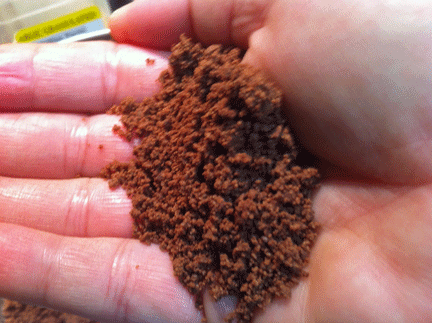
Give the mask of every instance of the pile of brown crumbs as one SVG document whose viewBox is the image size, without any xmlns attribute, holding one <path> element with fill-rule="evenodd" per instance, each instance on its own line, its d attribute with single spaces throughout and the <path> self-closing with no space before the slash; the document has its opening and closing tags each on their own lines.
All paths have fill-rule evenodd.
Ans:
<svg viewBox="0 0 432 323">
<path fill-rule="evenodd" d="M 125 188 L 133 203 L 132 216 L 135 222 L 135 236 L 145 243 L 156 243 L 171 255 L 175 274 L 184 286 L 197 297 L 197 305 L 202 309 L 202 293 L 206 288 L 215 300 L 230 294 L 238 298 L 236 310 L 227 319 L 250 323 L 254 311 L 264 307 L 277 297 L 288 297 L 292 289 L 306 273 L 304 269 L 319 227 L 314 221 L 311 203 L 311 191 L 317 186 L 318 178 L 317 170 L 312 168 L 304 169 L 294 164 L 297 152 L 281 109 L 281 92 L 255 68 L 241 64 L 241 50 L 214 45 L 204 48 L 182 36 L 180 43 L 174 46 L 170 61 L 170 69 L 161 74 L 162 91 L 138 104 L 130 99 L 111 109 L 110 113 L 121 114 L 124 128 L 114 127 L 117 133 L 129 140 L 139 137 L 140 143 L 134 150 L 135 159 L 127 163 L 114 162 L 106 167 L 102 174 L 113 188 L 120 186 Z"/>
</svg>

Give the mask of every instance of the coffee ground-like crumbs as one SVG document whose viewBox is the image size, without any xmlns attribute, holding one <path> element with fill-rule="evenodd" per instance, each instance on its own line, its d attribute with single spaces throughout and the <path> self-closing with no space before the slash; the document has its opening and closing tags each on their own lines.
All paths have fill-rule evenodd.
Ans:
<svg viewBox="0 0 432 323">
<path fill-rule="evenodd" d="M 237 318 L 238 322 L 250 322 L 254 311 L 263 308 L 277 297 L 288 297 L 292 288 L 307 274 L 304 269 L 319 228 L 312 215 L 311 192 L 318 184 L 318 174 L 315 168 L 304 169 L 295 164 L 297 151 L 281 109 L 281 93 L 260 71 L 241 63 L 241 50 L 214 45 L 205 48 L 182 36 L 180 43 L 174 46 L 169 61 L 171 67 L 160 75 L 162 90 L 154 96 L 138 103 L 129 98 L 109 111 L 113 114 L 120 114 L 124 127 L 115 126 L 114 131 L 128 140 L 139 138 L 139 143 L 134 150 L 135 159 L 127 163 L 113 162 L 103 170 L 102 177 L 109 179 L 110 188 L 123 187 L 134 204 L 131 213 L 135 223 L 134 235 L 145 243 L 156 243 L 171 256 L 175 274 L 188 291 L 197 296 L 197 306 L 202 309 L 202 294 L 206 288 L 215 300 L 227 295 L 237 296 L 238 301 L 236 309 L 226 320 Z"/>
<path fill-rule="evenodd" d="M 3 311 L 4 323 L 98 323 L 92 320 L 81 317 L 75 315 L 64 313 L 47 308 L 34 306 L 20 303 L 15 301 L 8 300 L 4 300 Z"/>
</svg>

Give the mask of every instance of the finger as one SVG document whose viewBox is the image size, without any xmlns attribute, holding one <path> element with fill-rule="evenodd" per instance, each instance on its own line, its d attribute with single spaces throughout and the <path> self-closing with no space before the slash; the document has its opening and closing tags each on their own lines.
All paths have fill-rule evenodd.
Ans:
<svg viewBox="0 0 432 323">
<path fill-rule="evenodd" d="M 23 114 L 0 114 L 0 175 L 14 177 L 49 178 L 72 178 L 78 176 L 97 176 L 103 167 L 113 160 L 126 161 L 132 158 L 132 144 L 113 133 L 112 129 L 115 124 L 120 124 L 118 115 L 98 115 L 90 117 L 76 115 L 35 113 L 25 113 Z"/>
<path fill-rule="evenodd" d="M 166 53 L 158 53 L 125 45 L 118 45 L 112 42 L 88 42 L 84 43 L 60 44 L 8 44 L 0 46 L 0 111 L 66 111 L 96 113 L 103 111 L 128 95 L 139 100 L 153 94 L 158 88 L 156 81 L 161 71 L 166 68 Z M 153 59 L 152 64 L 146 64 L 146 58 Z"/>
<path fill-rule="evenodd" d="M 196 38 L 200 41 L 207 44 L 216 43 L 235 44 L 246 49 L 249 35 L 254 31 L 261 27 L 268 9 L 273 1 L 253 0 L 212 0 L 208 1 L 194 0 L 164 0 L 160 1 L 142 0 L 137 0 L 117 10 L 110 19 L 110 27 L 114 38 L 118 41 L 142 45 L 150 47 L 167 49 L 179 39 L 180 34 L 185 33 Z"/>
<path fill-rule="evenodd" d="M 147 246 L 136 240 L 113 238 L 95 238 L 89 239 L 64 237 L 9 224 L 0 224 L 0 253 L 2 257 L 0 264 L 0 294 L 5 297 L 25 302 L 49 307 L 104 322 L 200 322 L 201 316 L 195 308 L 193 299 L 173 275 L 172 265 L 168 254 L 164 253 L 155 245 Z"/>
<path fill-rule="evenodd" d="M 84 178 L 69 180 L 44 180 L 16 179 L 0 177 L 0 222 L 16 224 L 36 229 L 63 235 L 86 237 L 105 236 L 131 238 L 133 231 L 133 223 L 130 213 L 133 205 L 123 189 L 110 190 L 105 180 Z"/>
</svg>

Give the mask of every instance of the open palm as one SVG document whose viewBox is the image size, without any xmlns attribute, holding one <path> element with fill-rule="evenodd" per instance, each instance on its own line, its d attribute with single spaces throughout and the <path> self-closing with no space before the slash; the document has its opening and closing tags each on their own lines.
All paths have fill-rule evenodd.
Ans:
<svg viewBox="0 0 432 323">
<path fill-rule="evenodd" d="M 234 43 L 248 49 L 244 61 L 261 67 L 279 83 L 286 95 L 286 106 L 293 128 L 302 139 L 302 143 L 322 161 L 323 183 L 316 193 L 314 205 L 317 220 L 324 226 L 311 256 L 308 277 L 295 288 L 290 300 L 277 300 L 256 318 L 257 322 L 416 322 L 432 320 L 432 250 L 431 192 L 432 168 L 431 156 L 432 118 L 429 96 L 431 59 L 427 54 L 432 48 L 424 39 L 431 34 L 425 26 L 432 8 L 428 1 L 399 5 L 393 2 L 370 5 L 347 0 L 336 3 L 331 0 L 302 2 L 276 1 L 136 1 L 112 18 L 112 32 L 118 41 L 165 50 L 184 32 L 194 35 L 204 42 Z M 193 299 L 174 278 L 169 257 L 155 246 L 145 246 L 132 239 L 131 203 L 121 189 L 110 191 L 105 181 L 96 177 L 103 166 L 114 159 L 124 161 L 131 158 L 132 146 L 114 135 L 110 130 L 119 117 L 102 114 L 106 109 L 127 95 L 140 99 L 157 91 L 156 77 L 167 65 L 165 52 L 147 51 L 135 46 L 106 43 L 66 45 L 3 45 L 0 49 L 0 217 L 0 296 L 47 306 L 104 321 L 153 322 L 199 322 L 202 316 L 194 307 Z M 208 318 L 218 321 L 214 304 L 206 303 Z M 408 27 L 413 33 L 397 32 L 399 24 Z M 145 58 L 155 58 L 155 64 L 146 66 Z"/>
</svg>

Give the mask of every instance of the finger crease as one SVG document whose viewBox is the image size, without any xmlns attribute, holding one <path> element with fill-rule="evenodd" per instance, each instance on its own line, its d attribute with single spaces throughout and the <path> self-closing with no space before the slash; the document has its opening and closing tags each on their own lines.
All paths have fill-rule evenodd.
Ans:
<svg viewBox="0 0 432 323">
<path fill-rule="evenodd" d="M 66 214 L 64 224 L 64 228 L 63 230 L 64 234 L 88 237 L 89 210 L 88 202 L 89 200 L 89 183 L 90 179 L 84 179 L 81 183 L 69 200 Z"/>
<path fill-rule="evenodd" d="M 72 174 L 72 176 L 82 176 L 85 167 L 86 159 L 90 144 L 89 142 L 88 117 L 83 117 L 78 123 L 65 137 L 70 139 L 65 141 L 65 144 L 63 148 L 64 152 L 64 160 L 63 164 L 65 174 Z M 75 149 L 72 147 L 76 147 Z"/>
<path fill-rule="evenodd" d="M 231 4 L 228 19 L 228 42 L 229 44 L 233 44 L 234 39 L 233 34 L 233 24 L 235 12 L 235 9 L 237 1 L 235 0 Z"/>
<path fill-rule="evenodd" d="M 108 301 L 112 304 L 115 309 L 113 314 L 116 319 L 116 322 L 127 322 L 130 310 L 130 301 L 128 296 L 128 291 L 131 280 L 131 270 L 127 266 L 129 263 L 130 254 L 128 246 L 129 244 L 127 240 L 121 243 L 120 243 L 116 251 L 115 251 L 111 267 L 111 274 L 110 274 L 106 293 Z"/>
<path fill-rule="evenodd" d="M 189 0 L 187 4 L 188 8 L 188 19 L 190 26 L 189 25 L 190 31 L 190 35 L 189 35 L 192 39 L 196 40 L 198 39 L 197 36 L 195 28 L 194 15 L 193 16 L 192 0 Z"/>
<path fill-rule="evenodd" d="M 30 91 L 30 107 L 35 110 L 36 98 L 36 87 L 35 64 L 36 57 L 38 56 L 39 52 L 39 46 L 37 45 L 35 46 L 34 47 L 34 51 L 32 55 L 30 70 L 30 80 L 29 78 L 31 88 Z"/>
<path fill-rule="evenodd" d="M 89 187 L 91 179 L 87 178 L 82 181 L 82 185 L 80 185 L 78 190 L 74 195 L 71 202 L 70 210 L 68 213 L 70 223 L 71 222 L 75 224 L 71 226 L 71 234 L 75 235 L 79 235 L 84 237 L 88 237 L 89 213 L 89 194 L 90 190 Z M 76 212 L 70 211 L 75 209 Z"/>
<path fill-rule="evenodd" d="M 243 37 L 247 35 L 251 35 L 255 31 L 261 28 L 267 16 L 268 10 L 273 5 L 274 0 L 269 1 L 257 0 L 235 0 L 232 9 L 229 28 L 230 28 L 230 33 L 231 41 L 238 43 L 239 40 L 245 38 Z M 237 37 L 233 34 L 237 30 Z"/>
<path fill-rule="evenodd" d="M 118 63 L 119 59 L 118 54 L 118 44 L 113 44 L 111 48 L 106 50 L 104 63 L 101 72 L 101 77 L 103 96 L 104 110 L 112 106 L 117 98 L 118 92 Z"/>
<path fill-rule="evenodd" d="M 56 282 L 58 279 L 55 268 L 57 268 L 59 261 L 59 255 L 57 250 L 60 250 L 59 243 L 57 243 L 58 247 L 54 246 L 47 246 L 48 250 L 44 250 L 43 254 L 42 265 L 41 267 L 44 268 L 45 275 L 43 277 L 42 282 L 42 289 L 41 287 L 42 293 L 41 297 L 42 301 L 42 304 L 47 304 L 47 305 L 51 304 L 51 298 L 49 297 L 51 288 L 53 286 L 52 282 Z"/>
</svg>

